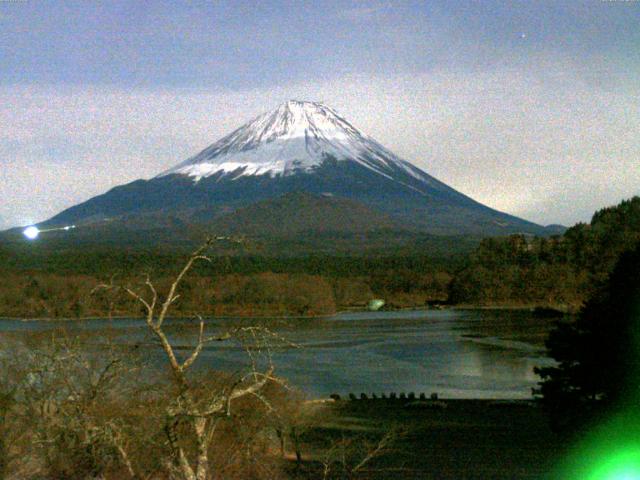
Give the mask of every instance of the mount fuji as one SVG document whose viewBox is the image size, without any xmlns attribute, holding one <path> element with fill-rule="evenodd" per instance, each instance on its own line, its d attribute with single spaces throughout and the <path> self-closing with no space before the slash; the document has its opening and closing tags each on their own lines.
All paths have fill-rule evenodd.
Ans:
<svg viewBox="0 0 640 480">
<path fill-rule="evenodd" d="M 490 208 L 479 203 L 439 181 L 411 163 L 399 157 L 372 138 L 361 132 L 331 108 L 321 103 L 292 100 L 254 119 L 185 161 L 149 180 L 139 180 L 118 187 L 64 211 L 42 224 L 47 227 L 72 224 L 89 226 L 127 224 L 132 229 L 182 230 L 190 228 L 220 232 L 221 230 L 260 235 L 262 230 L 271 235 L 318 231 L 337 231 L 364 232 L 382 229 L 393 229 L 440 235 L 497 235 L 514 233 L 549 234 L 544 227 Z"/>
</svg>

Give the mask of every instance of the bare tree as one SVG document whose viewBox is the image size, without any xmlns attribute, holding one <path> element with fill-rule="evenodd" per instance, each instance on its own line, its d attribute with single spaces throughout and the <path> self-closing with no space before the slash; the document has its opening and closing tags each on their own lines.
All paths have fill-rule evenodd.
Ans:
<svg viewBox="0 0 640 480">
<path fill-rule="evenodd" d="M 382 468 L 373 469 L 369 467 L 374 461 L 393 452 L 396 444 L 407 433 L 402 429 L 394 426 L 376 441 L 372 442 L 363 436 L 349 437 L 343 437 L 333 442 L 325 451 L 321 459 L 323 480 L 333 479 L 337 475 L 341 478 L 353 479 L 360 478 L 369 478 L 370 474 L 375 471 L 379 472 L 386 470 Z"/>
<path fill-rule="evenodd" d="M 197 262 L 207 262 L 211 260 L 205 253 L 213 243 L 211 239 L 190 255 L 185 265 L 172 282 L 165 296 L 161 294 L 148 276 L 144 282 L 145 293 L 128 286 L 101 285 L 97 288 L 123 291 L 143 307 L 147 327 L 159 343 L 169 366 L 175 390 L 172 400 L 166 408 L 164 417 L 164 429 L 170 448 L 170 461 L 168 466 L 173 477 L 183 480 L 206 480 L 211 478 L 210 450 L 216 429 L 223 418 L 231 416 L 235 402 L 247 397 L 258 399 L 269 411 L 273 409 L 269 401 L 261 392 L 271 382 L 281 382 L 274 375 L 274 367 L 271 358 L 271 344 L 282 339 L 265 327 L 238 327 L 218 335 L 209 336 L 205 334 L 205 321 L 198 316 L 196 344 L 188 354 L 179 356 L 167 333 L 167 327 L 171 306 L 180 298 L 179 289 L 184 279 Z M 239 341 L 244 347 L 250 360 L 251 366 L 248 372 L 217 388 L 203 391 L 200 385 L 188 374 L 201 354 L 206 345 L 212 342 L 225 342 L 233 339 Z M 135 472 L 123 446 L 118 441 L 118 429 L 113 429 L 108 433 L 114 444 L 118 446 L 131 477 L 135 477 Z"/>
<path fill-rule="evenodd" d="M 3 404 L 2 437 L 7 440 L 7 459 L 10 464 L 6 471 L 14 478 L 82 478 L 97 476 L 126 464 L 127 457 L 118 451 L 122 428 L 127 421 L 122 414 L 129 410 L 132 398 L 141 398 L 136 390 L 142 387 L 135 372 L 140 370 L 133 356 L 115 345 L 95 340 L 97 336 L 77 333 L 71 334 L 65 330 L 55 329 L 43 333 L 11 338 L 10 347 L 3 349 L 2 369 L 3 391 L 10 393 L 10 402 Z"/>
</svg>

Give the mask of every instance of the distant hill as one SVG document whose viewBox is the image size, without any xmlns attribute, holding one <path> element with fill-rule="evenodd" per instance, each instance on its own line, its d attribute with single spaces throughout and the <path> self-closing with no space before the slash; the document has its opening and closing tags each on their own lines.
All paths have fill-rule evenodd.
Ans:
<svg viewBox="0 0 640 480">
<path fill-rule="evenodd" d="M 530 238 L 520 235 L 498 238 L 483 239 L 471 256 L 466 267 L 458 271 L 450 287 L 451 300 L 457 303 L 488 304 L 532 304 L 563 305 L 576 309 L 593 289 L 605 281 L 622 252 L 632 249 L 640 242 L 640 197 L 634 197 L 617 205 L 596 211 L 589 224 L 580 223 L 568 229 L 561 235 L 545 238 Z"/>
</svg>

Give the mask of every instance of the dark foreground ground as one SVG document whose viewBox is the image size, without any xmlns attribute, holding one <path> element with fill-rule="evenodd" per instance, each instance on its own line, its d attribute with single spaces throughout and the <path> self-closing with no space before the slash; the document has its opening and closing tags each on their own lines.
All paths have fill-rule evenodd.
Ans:
<svg viewBox="0 0 640 480">
<path fill-rule="evenodd" d="M 307 457 L 297 471 L 298 478 L 435 479 L 529 479 L 550 478 L 553 465 L 562 458 L 565 450 L 562 440 L 549 429 L 544 413 L 531 402 L 496 402 L 481 400 L 451 400 L 440 402 L 424 402 L 420 405 L 408 406 L 399 401 L 368 400 L 344 401 L 317 406 L 315 413 L 320 421 L 318 426 L 303 432 L 301 438 Z M 389 432 L 389 443 L 380 446 L 380 440 Z M 357 466 L 372 453 L 374 457 L 361 467 Z"/>
</svg>

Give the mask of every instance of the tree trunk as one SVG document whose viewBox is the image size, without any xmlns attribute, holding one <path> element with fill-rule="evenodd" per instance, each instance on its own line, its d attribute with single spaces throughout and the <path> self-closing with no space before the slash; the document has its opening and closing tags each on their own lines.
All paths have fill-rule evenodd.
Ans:
<svg viewBox="0 0 640 480">
<path fill-rule="evenodd" d="M 209 474 L 208 451 L 207 428 L 206 430 L 207 422 L 207 418 L 199 417 L 194 420 L 194 425 L 197 441 L 197 467 L 196 480 L 207 480 Z"/>
<path fill-rule="evenodd" d="M 177 421 L 173 417 L 168 417 L 166 420 L 165 429 L 172 452 L 172 454 L 176 468 L 183 480 L 198 480 L 183 450 L 179 445 L 176 431 Z"/>
</svg>

